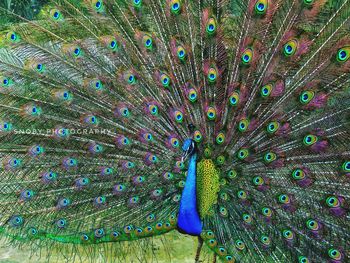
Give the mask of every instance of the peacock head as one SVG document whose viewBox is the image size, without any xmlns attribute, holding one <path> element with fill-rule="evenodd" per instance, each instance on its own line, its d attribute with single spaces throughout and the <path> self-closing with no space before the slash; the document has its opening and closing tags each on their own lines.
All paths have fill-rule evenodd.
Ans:
<svg viewBox="0 0 350 263">
<path fill-rule="evenodd" d="M 196 151 L 196 147 L 195 142 L 191 139 L 186 139 L 182 147 L 183 153 L 181 161 L 184 162 L 189 156 L 193 155 Z"/>
</svg>

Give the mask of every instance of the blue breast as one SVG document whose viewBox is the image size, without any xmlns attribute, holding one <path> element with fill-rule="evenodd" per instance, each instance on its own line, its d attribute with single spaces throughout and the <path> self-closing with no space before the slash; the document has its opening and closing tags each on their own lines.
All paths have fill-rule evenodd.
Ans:
<svg viewBox="0 0 350 263">
<path fill-rule="evenodd" d="M 195 153 L 190 159 L 187 177 L 186 183 L 182 195 L 179 212 L 178 221 L 177 225 L 180 232 L 185 233 L 190 235 L 199 236 L 202 231 L 202 222 L 199 215 L 197 208 L 196 187 L 196 161 L 197 157 Z"/>
</svg>

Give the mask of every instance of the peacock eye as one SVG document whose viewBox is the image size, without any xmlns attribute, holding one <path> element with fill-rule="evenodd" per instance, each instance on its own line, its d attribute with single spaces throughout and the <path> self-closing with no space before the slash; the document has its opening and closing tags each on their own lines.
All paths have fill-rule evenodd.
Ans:
<svg viewBox="0 0 350 263">
<path fill-rule="evenodd" d="M 307 259 L 305 256 L 301 256 L 298 258 L 298 262 L 301 263 L 309 263 L 308 257 Z"/>
<path fill-rule="evenodd" d="M 158 115 L 158 106 L 154 104 L 150 104 L 148 108 L 151 115 L 156 116 Z"/>
<path fill-rule="evenodd" d="M 225 139 L 225 134 L 221 132 L 221 133 L 218 134 L 216 138 L 216 143 L 219 145 L 223 143 L 224 143 Z"/>
<path fill-rule="evenodd" d="M 277 121 L 272 121 L 274 122 L 270 122 L 267 126 L 267 132 L 271 134 L 275 133 L 278 130 L 280 125 Z"/>
<path fill-rule="evenodd" d="M 243 241 L 239 239 L 235 241 L 235 245 L 237 249 L 242 250 L 246 249 L 245 248 L 245 245 Z"/>
<path fill-rule="evenodd" d="M 249 156 L 249 153 L 248 149 L 242 149 L 238 151 L 237 156 L 240 160 L 244 160 L 245 159 Z"/>
<path fill-rule="evenodd" d="M 153 47 L 153 41 L 151 37 L 147 35 L 146 34 L 143 38 L 143 43 L 145 48 L 149 50 L 151 50 Z"/>
<path fill-rule="evenodd" d="M 64 219 L 60 219 L 56 221 L 56 224 L 58 228 L 62 228 L 66 227 L 67 221 Z"/>
<path fill-rule="evenodd" d="M 293 170 L 292 174 L 293 178 L 297 180 L 301 180 L 301 179 L 305 178 L 305 174 L 303 170 L 298 168 L 294 170 Z"/>
<path fill-rule="evenodd" d="M 259 186 L 264 184 L 264 179 L 260 176 L 256 176 L 258 177 L 254 177 L 253 180 L 254 185 Z"/>
<path fill-rule="evenodd" d="M 95 10 L 95 11 L 100 12 L 103 10 L 103 1 L 101 0 L 94 0 L 93 3 L 92 3 Z"/>
<path fill-rule="evenodd" d="M 168 88 L 170 85 L 171 81 L 170 77 L 166 74 L 165 73 L 161 74 L 161 75 L 159 80 L 161 84 L 164 88 Z"/>
<path fill-rule="evenodd" d="M 280 194 L 282 195 L 279 195 L 278 200 L 281 204 L 288 204 L 290 203 L 290 199 L 288 195 L 284 194 Z"/>
<path fill-rule="evenodd" d="M 263 98 L 269 97 L 272 91 L 273 87 L 271 84 L 267 84 L 265 85 L 261 88 L 261 92 L 260 93 Z"/>
<path fill-rule="evenodd" d="M 277 155 L 273 152 L 268 152 L 264 155 L 264 159 L 265 163 L 270 163 L 277 159 Z"/>
<path fill-rule="evenodd" d="M 252 219 L 250 215 L 248 214 L 243 214 L 243 220 L 247 223 L 251 223 Z"/>
<path fill-rule="evenodd" d="M 337 53 L 337 61 L 339 62 L 343 62 L 341 63 L 348 61 L 350 57 L 350 47 L 344 47 L 340 49 L 339 49 Z"/>
<path fill-rule="evenodd" d="M 51 17 L 54 21 L 58 21 L 63 19 L 63 17 L 60 11 L 56 9 L 51 9 L 50 12 Z"/>
<path fill-rule="evenodd" d="M 255 13 L 259 15 L 263 15 L 265 14 L 267 10 L 268 4 L 267 0 L 258 0 L 255 5 Z"/>
<path fill-rule="evenodd" d="M 342 166 L 343 171 L 346 172 L 350 172 L 350 161 L 345 161 Z"/>
<path fill-rule="evenodd" d="M 329 206 L 327 207 L 334 208 L 339 207 L 340 205 L 339 199 L 335 196 L 330 196 L 326 198 L 326 204 Z"/>
<path fill-rule="evenodd" d="M 7 33 L 6 37 L 8 41 L 10 41 L 12 43 L 16 43 L 20 41 L 20 37 L 17 33 L 12 31 L 12 32 Z"/>
<path fill-rule="evenodd" d="M 169 139 L 170 145 L 174 148 L 179 148 L 180 144 L 180 142 L 178 138 L 174 137 L 170 137 L 170 141 Z M 189 145 L 189 149 L 191 146 L 192 145 Z"/>
<path fill-rule="evenodd" d="M 239 94 L 237 92 L 233 92 L 229 98 L 229 102 L 231 106 L 236 106 L 239 102 Z"/>
<path fill-rule="evenodd" d="M 142 0 L 133 0 L 133 6 L 138 8 L 141 7 L 142 3 Z"/>
<path fill-rule="evenodd" d="M 263 215 L 267 217 L 271 217 L 272 213 L 271 209 L 266 207 L 262 209 L 262 211 Z"/>
<path fill-rule="evenodd" d="M 318 222 L 312 219 L 311 219 L 307 221 L 306 224 L 307 228 L 314 231 L 319 229 L 319 225 Z"/>
<path fill-rule="evenodd" d="M 233 179 L 237 177 L 237 172 L 234 170 L 229 170 L 227 174 L 230 179 Z"/>
<path fill-rule="evenodd" d="M 290 240 L 294 238 L 294 233 L 292 231 L 288 230 L 283 230 L 282 235 L 283 233 L 283 237 Z"/>
<path fill-rule="evenodd" d="M 193 102 L 197 101 L 197 91 L 194 89 L 190 89 L 188 93 L 188 97 L 189 101 L 193 103 Z"/>
<path fill-rule="evenodd" d="M 221 156 L 218 156 L 216 160 L 218 165 L 220 165 L 224 164 L 225 160 L 225 157 L 223 155 L 219 155 Z"/>
<path fill-rule="evenodd" d="M 268 236 L 265 236 L 263 235 L 260 240 L 261 240 L 261 242 L 265 245 L 270 245 L 271 240 L 270 239 Z"/>
<path fill-rule="evenodd" d="M 253 49 L 251 48 L 247 48 L 243 53 L 241 57 L 241 60 L 244 65 L 249 65 L 251 63 L 253 56 Z"/>
<path fill-rule="evenodd" d="M 294 55 L 297 50 L 298 44 L 297 40 L 291 40 L 285 44 L 283 48 L 283 51 L 284 55 L 288 57 Z"/>
<path fill-rule="evenodd" d="M 45 70 L 45 65 L 40 63 L 36 65 L 35 70 L 39 73 L 43 73 Z"/>
<path fill-rule="evenodd" d="M 212 35 L 215 34 L 217 28 L 217 24 L 215 19 L 214 18 L 210 18 L 207 23 L 206 27 L 206 31 L 208 35 Z"/>
<path fill-rule="evenodd" d="M 216 112 L 215 108 L 211 107 L 210 106 L 207 110 L 207 118 L 210 120 L 215 120 L 216 116 Z"/>
<path fill-rule="evenodd" d="M 248 127 L 249 127 L 250 121 L 247 119 L 243 119 L 239 122 L 238 126 L 238 130 L 241 132 L 243 132 L 247 131 Z"/>
<path fill-rule="evenodd" d="M 215 82 L 217 78 L 217 72 L 216 68 L 213 67 L 209 69 L 208 74 L 208 81 L 211 83 Z"/>
<path fill-rule="evenodd" d="M 194 136 L 193 137 L 195 142 L 199 143 L 202 139 L 202 135 L 200 131 L 199 132 L 198 130 L 194 132 Z"/>
<path fill-rule="evenodd" d="M 184 118 L 183 115 L 184 114 L 180 111 L 175 111 L 174 114 L 175 121 L 178 123 L 182 123 Z"/>
<path fill-rule="evenodd" d="M 340 251 L 336 249 L 329 249 L 328 253 L 329 257 L 335 260 L 340 261 L 342 259 L 342 255 Z"/>
<path fill-rule="evenodd" d="M 73 51 L 73 55 L 76 57 L 80 57 L 82 53 L 81 48 L 79 47 L 75 47 Z"/>
<path fill-rule="evenodd" d="M 314 98 L 315 94 L 313 91 L 305 91 L 301 93 L 300 98 L 300 102 L 303 104 L 307 104 Z"/>
<path fill-rule="evenodd" d="M 303 1 L 305 5 L 312 5 L 314 2 L 314 0 L 305 0 Z"/>
<path fill-rule="evenodd" d="M 170 3 L 171 8 L 171 12 L 175 15 L 178 15 L 181 11 L 181 4 L 179 0 L 172 0 Z"/>
<path fill-rule="evenodd" d="M 183 61 L 184 60 L 186 56 L 186 52 L 184 48 L 181 46 L 180 45 L 177 49 L 177 55 L 179 59 L 179 60 Z"/>
<path fill-rule="evenodd" d="M 310 146 L 316 143 L 318 140 L 317 136 L 313 135 L 306 135 L 303 140 L 304 145 L 309 146 Z"/>
<path fill-rule="evenodd" d="M 116 39 L 114 37 L 110 39 L 107 45 L 108 48 L 113 51 L 117 51 L 119 49 L 119 45 Z"/>
</svg>

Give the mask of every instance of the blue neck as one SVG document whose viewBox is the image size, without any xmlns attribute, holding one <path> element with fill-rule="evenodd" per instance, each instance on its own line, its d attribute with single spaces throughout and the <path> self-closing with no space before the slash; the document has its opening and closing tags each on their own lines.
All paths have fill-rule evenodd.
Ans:
<svg viewBox="0 0 350 263">
<path fill-rule="evenodd" d="M 197 209 L 196 186 L 196 165 L 197 155 L 193 154 L 190 159 L 186 183 L 181 197 L 179 213 L 178 219 L 178 223 L 177 223 L 179 231 L 190 235 L 199 236 L 202 231 L 202 223 Z"/>
</svg>

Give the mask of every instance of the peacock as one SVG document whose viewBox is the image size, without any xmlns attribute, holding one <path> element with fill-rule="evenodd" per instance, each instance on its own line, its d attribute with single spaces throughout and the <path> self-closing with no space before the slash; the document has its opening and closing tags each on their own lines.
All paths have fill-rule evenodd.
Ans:
<svg viewBox="0 0 350 263">
<path fill-rule="evenodd" d="M 211 260 L 226 262 L 255 262 L 344 263 L 350 260 L 350 0 L 55 0 L 42 7 L 34 21 L 0 6 L 0 16 L 16 23 L 4 23 L 0 28 L 0 234 L 14 247 L 30 246 L 34 251 L 58 249 L 67 253 L 67 262 L 76 262 L 84 251 L 92 256 L 105 247 L 103 254 L 113 254 L 111 262 L 128 262 L 125 256 L 136 249 L 152 251 L 152 238 L 173 231 L 198 238 L 198 248 L 193 258 L 198 263 L 204 246 L 211 252 Z"/>
</svg>

